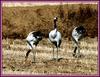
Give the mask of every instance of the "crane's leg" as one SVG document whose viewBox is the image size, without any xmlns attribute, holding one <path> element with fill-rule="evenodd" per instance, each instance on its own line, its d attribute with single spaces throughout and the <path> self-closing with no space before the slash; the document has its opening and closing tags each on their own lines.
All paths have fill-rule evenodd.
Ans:
<svg viewBox="0 0 100 77">
<path fill-rule="evenodd" d="M 33 59 L 32 63 L 35 63 L 36 61 L 35 57 L 36 55 L 36 46 L 34 44 L 32 51 L 33 55 Z"/>
<path fill-rule="evenodd" d="M 76 54 L 77 47 L 75 47 L 73 54 L 74 57 Z"/>
<path fill-rule="evenodd" d="M 75 54 L 72 55 L 75 56 L 77 58 L 79 58 L 81 56 L 80 53 L 80 48 L 78 44 L 77 45 L 75 48 L 74 52 Z M 79 50 L 76 52 L 77 48 Z"/>
<path fill-rule="evenodd" d="M 28 56 L 31 51 L 31 49 L 29 49 L 26 54 L 25 59 L 26 62 L 28 57 Z"/>
<path fill-rule="evenodd" d="M 72 40 L 75 48 L 72 54 L 73 54 L 73 58 L 74 57 L 76 56 L 76 52 L 78 43 L 77 42 L 72 35 Z"/>
<path fill-rule="evenodd" d="M 30 42 L 28 40 L 27 42 L 29 49 L 26 54 L 25 58 L 25 62 L 27 59 L 29 54 L 32 50 L 32 46 Z"/>
<path fill-rule="evenodd" d="M 81 56 L 80 53 L 80 47 L 78 45 L 78 50 L 77 57 L 79 58 Z"/>
<path fill-rule="evenodd" d="M 54 59 L 54 45 L 53 47 L 53 61 Z"/>
<path fill-rule="evenodd" d="M 74 44 L 75 50 L 74 48 L 73 55 L 75 58 L 77 53 L 78 52 L 76 52 L 78 47 L 78 43 L 73 37 Z"/>
<path fill-rule="evenodd" d="M 57 49 L 57 56 L 56 61 L 58 61 L 58 46 Z"/>
</svg>

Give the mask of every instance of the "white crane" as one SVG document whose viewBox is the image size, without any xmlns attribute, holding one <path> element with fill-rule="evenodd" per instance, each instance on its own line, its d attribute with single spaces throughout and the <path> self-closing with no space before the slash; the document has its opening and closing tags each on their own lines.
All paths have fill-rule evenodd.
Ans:
<svg viewBox="0 0 100 77">
<path fill-rule="evenodd" d="M 79 41 L 83 38 L 84 34 L 86 31 L 84 27 L 82 26 L 77 26 L 79 27 L 75 27 L 72 32 L 72 39 L 75 45 L 75 48 L 73 54 L 74 57 L 80 57 L 81 56 L 80 53 Z M 78 48 L 78 54 L 76 51 Z"/>
<path fill-rule="evenodd" d="M 56 17 L 54 19 L 54 28 L 49 34 L 49 39 L 51 42 L 51 43 L 56 46 L 57 50 L 56 61 L 58 61 L 58 50 L 59 52 L 58 48 L 59 50 L 61 43 L 61 34 L 57 29 L 56 21 L 59 19 Z M 53 59 L 55 59 L 54 56 L 54 46 L 53 46 Z"/>
<path fill-rule="evenodd" d="M 38 46 L 39 41 L 43 40 L 42 39 L 42 33 L 39 31 L 32 31 L 34 32 L 30 32 L 27 37 L 26 39 L 29 49 L 26 54 L 25 58 L 25 62 L 26 61 L 30 52 L 32 51 L 33 55 L 33 61 L 35 64 L 35 60 L 36 50 L 35 51 L 37 44 Z"/>
</svg>

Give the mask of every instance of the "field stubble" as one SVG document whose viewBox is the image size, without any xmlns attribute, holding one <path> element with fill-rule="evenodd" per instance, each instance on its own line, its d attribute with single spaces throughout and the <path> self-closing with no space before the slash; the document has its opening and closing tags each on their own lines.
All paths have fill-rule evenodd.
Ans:
<svg viewBox="0 0 100 77">
<path fill-rule="evenodd" d="M 3 66 L 3 73 L 6 74 L 25 74 L 32 75 L 30 74 L 36 75 L 40 75 L 40 74 L 44 75 L 51 74 L 66 74 L 70 75 L 75 74 L 87 75 L 92 74 L 97 74 L 98 68 L 98 45 L 97 38 L 84 38 L 80 43 L 82 57 L 77 59 L 72 56 L 72 52 L 74 48 L 73 45 L 72 41 L 68 41 L 68 39 L 63 39 L 59 53 L 59 58 L 61 58 L 62 59 L 58 62 L 51 60 L 52 56 L 52 46 L 48 41 L 47 39 L 43 39 L 37 47 L 36 50 L 37 50 L 36 61 L 38 62 L 34 63 L 36 64 L 32 63 L 32 54 L 31 52 L 26 63 L 24 62 L 25 58 L 25 54 L 26 54 L 28 47 L 27 49 L 27 45 L 25 41 L 26 40 L 18 40 L 18 39 L 13 42 L 12 41 L 14 40 L 9 39 L 8 41 L 10 46 L 10 49 L 7 49 L 7 41 L 4 39 L 3 38 L 2 45 L 3 45 L 2 52 L 3 58 L 2 56 Z"/>
</svg>

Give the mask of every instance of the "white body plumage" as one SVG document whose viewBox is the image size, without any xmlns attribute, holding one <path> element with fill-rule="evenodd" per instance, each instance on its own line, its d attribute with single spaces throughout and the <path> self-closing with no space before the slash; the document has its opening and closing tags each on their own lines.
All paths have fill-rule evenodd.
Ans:
<svg viewBox="0 0 100 77">
<path fill-rule="evenodd" d="M 27 44 L 29 49 L 31 49 L 35 46 L 33 46 L 35 42 L 36 43 L 38 41 L 37 38 L 36 39 L 33 35 L 34 32 L 30 32 L 27 37 L 26 39 L 28 43 Z M 29 45 L 29 43 L 30 43 L 30 44 Z"/>
<path fill-rule="evenodd" d="M 49 40 L 52 42 L 57 42 L 57 46 L 58 46 L 61 39 L 61 33 L 55 29 L 53 30 L 49 33 Z"/>
<path fill-rule="evenodd" d="M 79 34 L 76 29 L 78 27 L 75 27 L 72 32 L 72 36 L 78 43 L 80 36 L 81 38 L 82 34 Z"/>
</svg>

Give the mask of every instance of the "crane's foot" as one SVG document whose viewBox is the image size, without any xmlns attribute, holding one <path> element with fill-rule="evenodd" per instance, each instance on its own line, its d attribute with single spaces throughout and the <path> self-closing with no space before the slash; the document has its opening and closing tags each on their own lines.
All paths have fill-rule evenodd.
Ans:
<svg viewBox="0 0 100 77">
<path fill-rule="evenodd" d="M 72 55 L 74 56 L 72 57 L 79 58 L 81 57 L 81 54 L 77 53 L 79 54 L 73 53 Z"/>
<path fill-rule="evenodd" d="M 54 61 L 56 60 L 58 63 L 59 59 L 55 58 L 52 58 L 53 62 Z"/>
<path fill-rule="evenodd" d="M 81 56 L 81 54 L 77 54 L 76 53 L 75 58 L 80 58 Z"/>
<path fill-rule="evenodd" d="M 60 60 L 61 59 L 56 59 L 56 62 L 59 62 Z"/>
<path fill-rule="evenodd" d="M 27 60 L 27 57 L 26 56 L 24 62 L 28 61 Z"/>
<path fill-rule="evenodd" d="M 55 59 L 57 62 L 61 60 L 62 59 L 64 58 L 57 58 L 59 59 L 55 58 L 52 58 L 53 62 Z"/>
<path fill-rule="evenodd" d="M 31 62 L 35 64 L 36 62 L 37 61 L 33 61 Z"/>
<path fill-rule="evenodd" d="M 56 60 L 56 58 L 52 58 L 52 60 Z"/>
<path fill-rule="evenodd" d="M 59 61 L 64 58 L 58 58 L 58 62 Z"/>
<path fill-rule="evenodd" d="M 31 61 L 33 62 L 32 63 L 36 64 L 34 63 L 36 63 L 36 59 L 35 59 Z"/>
<path fill-rule="evenodd" d="M 72 54 L 74 58 L 76 55 L 75 53 Z"/>
</svg>

